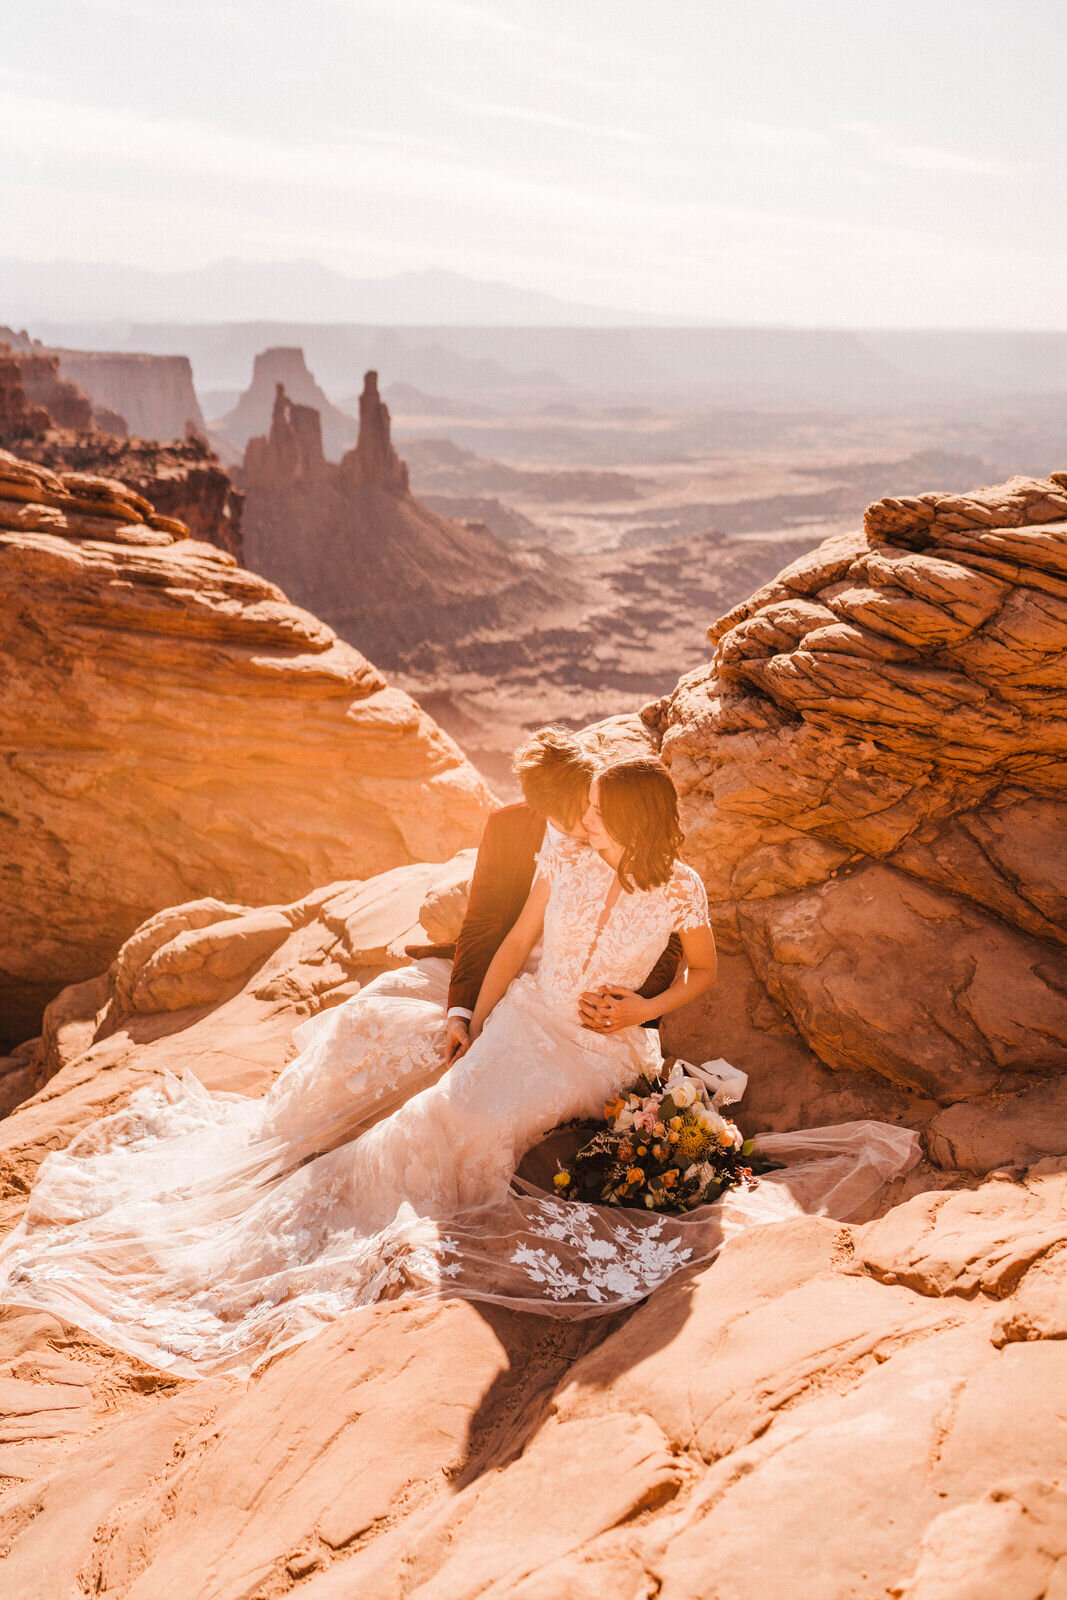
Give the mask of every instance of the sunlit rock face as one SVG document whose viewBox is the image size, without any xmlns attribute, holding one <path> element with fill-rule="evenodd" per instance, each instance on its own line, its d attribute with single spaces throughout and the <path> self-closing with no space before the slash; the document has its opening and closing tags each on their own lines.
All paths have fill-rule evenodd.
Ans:
<svg viewBox="0 0 1067 1600">
<path fill-rule="evenodd" d="M 1067 807 L 1067 474 L 1047 480 L 1016 479 L 972 495 L 883 500 L 868 509 L 863 533 L 826 541 L 713 627 L 716 659 L 645 713 L 681 793 L 688 857 L 705 875 L 724 953 L 724 978 L 698 1019 L 688 1018 L 672 1037 L 687 1050 L 714 1036 L 724 1054 L 754 1069 L 750 1105 L 783 1124 L 876 1112 L 929 1124 L 930 1147 L 944 1159 L 988 1171 L 1023 1141 L 1030 1155 L 1064 1145 L 1064 1069 L 1067 1064 Z"/>
<path fill-rule="evenodd" d="M 215 1600 L 304 1591 L 316 1600 L 429 1593 L 447 1600 L 665 1595 L 677 1600 L 803 1600 L 883 1594 L 914 1600 L 1053 1593 L 1067 1571 L 1067 1499 L 1062 1492 L 1062 1422 L 1050 1400 L 1066 1383 L 1067 1161 L 1046 1160 L 974 1183 L 922 1165 L 882 1197 L 877 1216 L 847 1225 L 811 1215 L 742 1234 L 713 1263 L 677 1275 L 629 1315 L 566 1324 L 455 1301 L 390 1301 L 358 1310 L 277 1357 L 248 1383 L 175 1381 L 41 1311 L 0 1307 L 0 1376 L 7 1414 L 0 1446 L 0 1530 L 10 1591 L 30 1600 L 87 1592 L 124 1600 L 181 1592 L 195 1570 Z M 209 1089 L 259 1095 L 289 1056 L 294 1022 L 345 999 L 425 936 L 454 937 L 472 852 L 450 864 L 402 866 L 366 883 L 336 883 L 290 904 L 256 908 L 207 898 L 163 911 L 134 931 L 108 972 L 67 990 L 49 1007 L 43 1038 L 16 1068 L 34 1095 L 0 1122 L 0 1229 L 16 1222 L 40 1161 L 144 1084 L 189 1068 Z M 1005 1577 L 1023 1571 L 1032 1587 L 1012 1590 Z"/>
<path fill-rule="evenodd" d="M 293 606 L 271 582 L 238 567 L 231 555 L 196 539 L 125 484 L 85 474 L 62 474 L 0 454 L 0 646 L 7 668 L 0 683 L 0 1036 L 14 1043 L 38 1031 L 41 1007 L 62 985 L 98 973 L 145 915 L 204 893 L 251 904 L 290 901 L 335 878 L 370 875 L 413 860 L 442 860 L 475 841 L 493 800 L 459 750 L 413 702 L 317 618 Z"/>
</svg>

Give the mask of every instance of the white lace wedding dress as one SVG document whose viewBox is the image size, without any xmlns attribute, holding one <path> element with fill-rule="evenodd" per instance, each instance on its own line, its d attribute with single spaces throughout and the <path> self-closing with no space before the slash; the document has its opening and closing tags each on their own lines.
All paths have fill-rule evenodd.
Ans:
<svg viewBox="0 0 1067 1600">
<path fill-rule="evenodd" d="M 262 1100 L 208 1092 L 191 1076 L 135 1093 L 125 1110 L 101 1120 L 42 1165 L 21 1225 L 0 1248 L 0 1303 L 45 1309 L 154 1365 L 182 1375 L 247 1374 L 261 1361 L 355 1308 L 403 1293 L 463 1296 L 566 1317 L 587 1316 L 635 1303 L 679 1269 L 708 1258 L 739 1228 L 820 1209 L 846 1217 L 916 1157 L 914 1134 L 872 1122 L 762 1138 L 763 1147 L 789 1167 L 682 1218 L 564 1202 L 513 1176 L 524 1153 L 563 1120 L 600 1116 L 604 1100 L 661 1064 L 656 1035 L 637 1027 L 604 1037 L 579 1026 L 576 997 L 604 982 L 639 987 L 672 933 L 701 925 L 708 917 L 703 887 L 693 870 L 679 863 L 665 887 L 621 895 L 604 918 L 614 874 L 596 853 L 567 839 L 542 853 L 539 871 L 551 884 L 538 970 L 518 976 L 465 1057 L 442 1071 L 447 965 L 432 961 L 383 976 L 350 1000 L 295 1030 L 300 1051 Z"/>
</svg>

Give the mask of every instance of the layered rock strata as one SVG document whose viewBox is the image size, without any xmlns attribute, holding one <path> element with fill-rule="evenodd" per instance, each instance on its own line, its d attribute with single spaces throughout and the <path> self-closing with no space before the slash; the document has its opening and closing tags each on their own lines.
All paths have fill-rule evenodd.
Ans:
<svg viewBox="0 0 1067 1600">
<path fill-rule="evenodd" d="M 42 1006 L 62 985 L 98 972 L 144 915 L 204 893 L 253 903 L 291 900 L 336 877 L 373 873 L 416 859 L 442 860 L 477 838 L 492 798 L 457 748 L 412 701 L 318 619 L 291 605 L 276 587 L 164 516 L 128 486 L 82 474 L 59 474 L 0 455 L 0 648 L 9 667 L 0 684 L 0 1032 L 14 1043 L 37 1030 Z"/>
<path fill-rule="evenodd" d="M 190 361 L 187 356 L 59 349 L 53 352 L 59 359 L 60 373 L 84 389 L 95 407 L 104 407 L 124 418 L 127 432 L 137 437 L 162 440 L 183 439 L 190 424 L 201 434 L 206 426 L 194 388 Z"/>
<path fill-rule="evenodd" d="M 243 500 L 207 443 L 191 429 L 185 438 L 165 444 L 153 439 L 128 439 L 125 418 L 92 405 L 84 392 L 58 374 L 58 357 L 36 351 L 11 350 L 0 344 L 0 448 L 14 449 L 20 457 L 61 473 L 71 471 L 120 480 L 152 502 L 157 511 L 185 523 L 193 536 L 216 544 L 240 559 L 242 552 L 240 527 Z"/>
<path fill-rule="evenodd" d="M 336 464 L 325 459 L 316 410 L 294 401 L 284 384 L 276 388 L 269 435 L 251 438 L 237 482 L 246 494 L 244 534 L 247 561 L 335 627 L 340 634 L 393 670 L 421 655 L 444 653 L 456 638 L 477 632 L 490 640 L 506 637 L 530 617 L 556 608 L 555 626 L 567 621 L 567 563 L 554 560 L 550 567 L 542 554 L 510 550 L 487 531 L 451 522 L 429 510 L 409 490 L 407 470 L 391 443 L 389 412 L 378 396 L 376 374 L 368 372 L 361 407 L 359 443 Z"/>
<path fill-rule="evenodd" d="M 719 929 L 726 976 L 700 1016 L 687 1019 L 672 1035 L 680 1047 L 713 1035 L 717 1051 L 754 1070 L 752 1105 L 778 1125 L 876 1112 L 927 1125 L 929 1147 L 940 1160 L 981 1170 L 1067 1145 L 1067 886 L 1064 824 L 1067 819 L 1067 474 L 1047 480 L 1018 479 L 972 495 L 883 500 L 869 509 L 863 533 L 830 540 L 796 562 L 711 629 L 717 657 L 644 712 L 681 793 L 688 857 L 704 873 Z"/>
<path fill-rule="evenodd" d="M 712 1264 L 675 1278 L 629 1316 L 567 1325 L 454 1301 L 385 1303 L 356 1312 L 273 1361 L 247 1384 L 173 1381 L 42 1313 L 0 1309 L 0 1378 L 6 1417 L 0 1443 L 0 1529 L 7 1585 L 24 1600 L 90 1593 L 112 1600 L 136 1600 L 188 1590 L 190 1571 L 204 1600 L 238 1600 L 298 1592 L 316 1600 L 461 1600 L 660 1595 L 667 1600 L 848 1600 L 882 1594 L 904 1600 L 1051 1600 L 1067 1577 L 1067 1502 L 1062 1483 L 1063 1425 L 1051 1400 L 1066 1384 L 1067 1162 L 1047 1160 L 959 1188 L 929 1166 L 912 1173 L 872 1219 L 846 1225 L 810 1216 L 734 1239 Z M 66 992 L 50 1010 L 38 1056 L 42 1087 L 0 1126 L 5 1224 L 15 1221 L 41 1158 L 154 1075 L 190 1067 L 211 1088 L 258 1094 L 284 1062 L 294 1021 L 341 1000 L 435 926 L 470 860 L 455 867 L 406 866 L 366 884 L 337 884 L 292 904 L 257 909 L 211 900 L 173 908 L 137 930 L 107 974 Z"/>
<path fill-rule="evenodd" d="M 59 357 L 34 350 L 13 349 L 9 343 L 0 341 L 0 446 L 34 437 L 49 429 L 95 430 L 117 434 L 126 434 L 125 419 L 108 408 L 94 408 L 89 398 L 79 386 L 59 374 Z"/>
<path fill-rule="evenodd" d="M 51 428 L 35 438 L 18 442 L 19 455 L 61 473 L 68 470 L 116 479 L 148 500 L 158 513 L 185 524 L 193 538 L 214 544 L 240 561 L 243 557 L 242 520 L 244 497 L 234 486 L 211 446 L 193 432 L 184 439 L 164 443 L 154 440 L 110 437 L 98 431 L 79 433 Z"/>
</svg>

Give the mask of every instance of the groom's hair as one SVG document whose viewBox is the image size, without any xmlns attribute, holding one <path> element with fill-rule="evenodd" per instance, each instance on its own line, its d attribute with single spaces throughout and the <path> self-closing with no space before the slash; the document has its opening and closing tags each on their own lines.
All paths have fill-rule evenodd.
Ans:
<svg viewBox="0 0 1067 1600">
<path fill-rule="evenodd" d="M 587 806 L 589 788 L 596 769 L 595 761 L 573 732 L 559 725 L 549 725 L 538 729 L 515 751 L 512 768 L 528 805 L 541 815 L 556 817 L 569 827 L 577 823 Z"/>
<path fill-rule="evenodd" d="M 597 797 L 600 820 L 607 831 L 623 848 L 623 856 L 617 873 L 626 892 L 636 889 L 647 890 L 668 882 L 684 838 L 679 818 L 677 793 L 666 766 L 653 757 L 639 757 L 609 765 L 597 775 Z"/>
</svg>

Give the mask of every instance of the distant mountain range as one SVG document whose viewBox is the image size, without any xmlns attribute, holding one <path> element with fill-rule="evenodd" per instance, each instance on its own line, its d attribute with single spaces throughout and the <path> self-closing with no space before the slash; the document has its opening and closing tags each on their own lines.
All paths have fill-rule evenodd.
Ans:
<svg viewBox="0 0 1067 1600">
<path fill-rule="evenodd" d="M 259 262 L 225 259 L 194 270 L 158 271 L 118 263 L 34 262 L 10 258 L 0 261 L 0 323 L 23 325 L 37 322 L 237 322 L 266 320 L 401 325 L 622 326 L 660 326 L 676 319 L 570 303 L 545 293 L 441 270 L 402 272 L 390 277 L 361 279 L 346 276 L 315 261 Z"/>
</svg>

